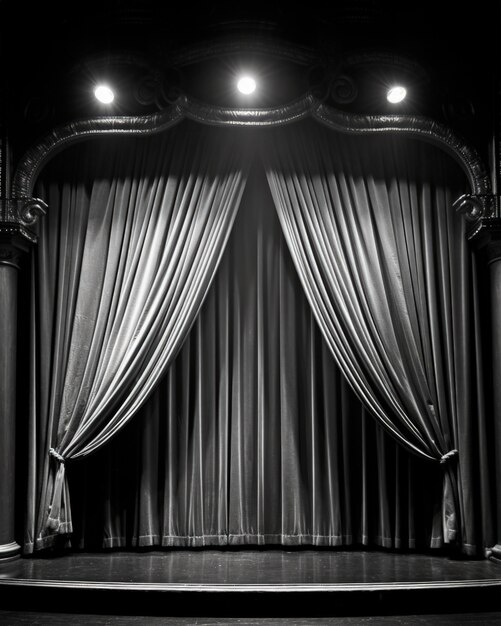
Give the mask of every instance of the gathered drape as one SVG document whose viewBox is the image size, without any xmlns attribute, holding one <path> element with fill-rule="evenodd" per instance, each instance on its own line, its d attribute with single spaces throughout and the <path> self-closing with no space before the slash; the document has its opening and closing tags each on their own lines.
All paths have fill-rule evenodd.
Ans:
<svg viewBox="0 0 501 626">
<path fill-rule="evenodd" d="M 135 419 L 115 439 L 94 454 L 73 463 L 69 480 L 74 497 L 72 546 L 82 549 L 170 546 L 183 547 L 263 545 L 306 546 L 376 546 L 405 549 L 426 549 L 443 545 L 442 535 L 432 535 L 434 513 L 440 505 L 440 468 L 405 451 L 368 414 L 339 371 L 319 329 L 298 278 L 279 224 L 262 165 L 251 170 L 227 247 L 202 308 L 181 351 Z"/>
<path fill-rule="evenodd" d="M 66 169 L 61 162 L 55 164 L 55 177 L 46 176 L 39 195 L 47 200 L 51 211 L 41 224 L 37 263 L 39 324 L 36 361 L 39 393 L 31 420 L 39 442 L 33 442 L 29 492 L 39 506 L 28 506 L 33 518 L 28 521 L 27 551 L 49 545 L 56 534 L 72 532 L 70 504 L 64 461 L 88 454 L 105 443 L 137 412 L 178 351 L 198 313 L 225 246 L 245 182 L 248 158 L 238 133 L 221 131 L 184 122 L 174 129 L 153 138 L 100 140 L 65 154 Z"/>
<path fill-rule="evenodd" d="M 485 419 L 476 288 L 461 217 L 453 214 L 451 204 L 467 187 L 465 178 L 450 157 L 431 145 L 401 137 L 341 135 L 310 121 L 252 135 L 260 138 L 271 196 L 263 191 L 264 177 L 255 177 L 256 196 L 245 216 L 201 317 L 196 318 L 226 245 L 247 177 L 250 135 L 237 129 L 208 128 L 188 122 L 153 138 L 99 140 L 67 151 L 45 170 L 37 192 L 52 208 L 41 224 L 39 245 L 34 257 L 33 340 L 26 552 L 52 545 L 58 535 L 73 531 L 64 461 L 101 449 L 101 462 L 88 493 L 91 519 L 97 490 L 105 490 L 105 545 L 196 545 L 258 543 L 337 545 L 356 543 L 393 547 L 438 546 L 456 539 L 469 554 L 492 542 L 492 486 L 490 482 L 489 424 Z M 138 412 L 131 445 L 118 452 L 113 437 Z M 366 408 L 399 443 L 422 458 L 412 459 L 364 418 Z M 443 512 L 427 523 L 443 468 Z M 419 475 L 431 478 L 429 503 L 414 495 Z M 135 505 L 132 525 L 117 495 L 125 490 Z M 363 409 L 340 379 L 339 370 L 363 402 Z M 168 369 L 194 322 L 193 330 L 173 368 Z M 80 516 L 82 504 L 76 461 L 74 475 Z M 270 215 L 275 203 L 285 240 Z M 301 282 L 312 311 L 296 296 Z M 133 478 L 140 440 L 144 454 Z M 284 240 L 300 279 L 293 276 Z M 425 525 L 414 525 L 421 514 Z"/>
<path fill-rule="evenodd" d="M 317 321 L 339 367 L 366 406 L 396 439 L 418 455 L 444 463 L 443 520 L 445 541 L 458 540 L 467 552 L 474 549 L 475 524 L 464 495 L 469 493 L 454 471 L 458 448 L 461 473 L 461 430 L 464 434 L 481 407 L 475 377 L 480 368 L 473 342 L 472 281 L 462 219 L 450 207 L 467 185 L 457 165 L 446 154 L 423 142 L 395 137 L 353 137 L 331 132 L 317 124 L 309 123 L 271 133 L 263 153 L 273 196 L 292 257 Z M 459 513 L 466 524 L 466 535 L 457 536 Z"/>
</svg>

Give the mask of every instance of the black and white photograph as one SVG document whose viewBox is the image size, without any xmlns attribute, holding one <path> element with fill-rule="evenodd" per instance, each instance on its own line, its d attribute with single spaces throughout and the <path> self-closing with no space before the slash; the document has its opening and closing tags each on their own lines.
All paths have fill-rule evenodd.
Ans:
<svg viewBox="0 0 501 626">
<path fill-rule="evenodd" d="M 498 2 L 433 3 L 426 0 L 333 0 L 329 2 L 188 3 L 153 0 L 78 0 L 65 3 L 0 0 L 0 563 L 0 625 L 397 626 L 501 624 L 501 8 Z"/>
</svg>

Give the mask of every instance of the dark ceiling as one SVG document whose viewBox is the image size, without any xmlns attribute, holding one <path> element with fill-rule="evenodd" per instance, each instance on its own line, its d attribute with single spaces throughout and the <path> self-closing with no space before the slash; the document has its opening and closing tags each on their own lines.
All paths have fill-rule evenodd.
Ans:
<svg viewBox="0 0 501 626">
<path fill-rule="evenodd" d="M 388 103 L 380 97 L 382 86 L 393 80 L 405 80 L 411 87 L 411 98 L 395 112 L 427 115 L 451 126 L 486 155 L 494 121 L 495 79 L 499 71 L 497 42 L 500 23 L 496 3 L 457 3 L 381 0 L 357 0 L 325 3 L 312 1 L 264 3 L 207 3 L 124 0 L 81 1 L 64 3 L 42 2 L 33 5 L 3 0 L 2 7 L 2 57 L 6 70 L 2 87 L 4 107 L 15 152 L 22 152 L 29 144 L 52 127 L 79 118 L 106 114 L 141 115 L 167 106 L 181 90 L 215 105 L 244 106 L 228 88 L 228 78 L 241 67 L 253 67 L 263 76 L 264 88 L 255 106 L 281 106 L 311 89 L 334 106 L 355 113 L 389 113 Z M 113 80 L 121 94 L 112 110 L 98 109 L 88 86 L 100 76 Z"/>
</svg>

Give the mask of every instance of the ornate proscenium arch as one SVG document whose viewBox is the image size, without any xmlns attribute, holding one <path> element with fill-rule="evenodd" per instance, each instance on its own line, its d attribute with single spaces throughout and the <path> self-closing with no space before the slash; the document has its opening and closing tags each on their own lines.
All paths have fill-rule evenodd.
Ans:
<svg viewBox="0 0 501 626">
<path fill-rule="evenodd" d="M 17 167 L 13 182 L 13 194 L 19 198 L 32 196 L 36 179 L 45 164 L 67 146 L 95 136 L 108 135 L 147 135 L 159 133 L 178 123 L 183 119 L 191 119 L 204 124 L 220 126 L 243 126 L 268 127 L 288 124 L 310 117 L 340 132 L 354 134 L 390 133 L 414 137 L 433 143 L 448 152 L 461 166 L 467 175 L 471 188 L 470 201 L 463 196 L 458 201 L 457 208 L 465 213 L 469 223 L 469 236 L 473 236 L 481 226 L 482 218 L 491 216 L 493 208 L 489 202 L 491 187 L 489 175 L 478 153 L 463 141 L 448 127 L 425 117 L 397 115 L 360 115 L 343 112 L 323 103 L 310 93 L 300 99 L 287 105 L 275 108 L 249 109 L 216 107 L 199 102 L 183 95 L 171 106 L 157 113 L 134 117 L 102 117 L 80 121 L 57 127 L 27 151 Z"/>
</svg>

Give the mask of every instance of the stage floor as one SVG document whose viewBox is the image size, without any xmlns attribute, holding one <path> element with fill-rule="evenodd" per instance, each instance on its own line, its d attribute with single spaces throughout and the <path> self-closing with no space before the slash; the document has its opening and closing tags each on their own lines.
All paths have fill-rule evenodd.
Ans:
<svg viewBox="0 0 501 626">
<path fill-rule="evenodd" d="M 133 614 L 147 607 L 150 614 L 164 614 L 167 606 L 169 615 L 357 615 L 470 611 L 501 611 L 501 565 L 485 560 L 456 560 L 449 557 L 426 554 L 407 554 L 382 551 L 292 550 L 202 550 L 82 553 L 48 557 L 24 558 L 0 566 L 0 595 L 2 608 L 18 608 L 27 601 L 32 608 L 83 611 L 104 603 L 107 613 Z"/>
<path fill-rule="evenodd" d="M 112 588 L 219 591 L 320 591 L 364 588 L 378 590 L 382 589 L 436 587 L 499 586 L 501 591 L 501 566 L 486 560 L 454 560 L 445 556 L 368 551 L 266 550 L 174 550 L 168 551 L 83 553 L 51 557 L 23 558 L 0 566 L 0 585 L 58 586 L 80 586 L 84 584 L 91 587 Z"/>
</svg>

